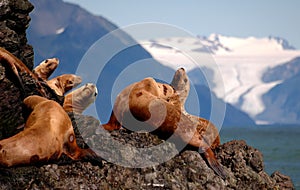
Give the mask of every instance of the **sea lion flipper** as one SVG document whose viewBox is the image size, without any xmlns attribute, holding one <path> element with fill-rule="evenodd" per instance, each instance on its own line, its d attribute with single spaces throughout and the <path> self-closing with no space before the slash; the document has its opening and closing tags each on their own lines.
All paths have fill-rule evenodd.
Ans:
<svg viewBox="0 0 300 190">
<path fill-rule="evenodd" d="M 204 156 L 205 156 L 210 166 L 214 171 L 217 174 L 224 179 L 226 179 L 227 178 L 227 174 L 225 170 L 223 169 L 221 165 L 217 160 L 215 157 L 215 156 L 212 150 L 210 149 L 212 148 L 207 148 L 205 152 L 204 151 Z"/>
<path fill-rule="evenodd" d="M 109 131 L 118 130 L 122 127 L 120 123 L 117 119 L 113 111 L 112 112 L 110 118 L 108 122 L 108 123 L 102 125 L 102 126 L 104 129 Z"/>
<path fill-rule="evenodd" d="M 22 80 L 19 74 L 17 67 L 18 66 L 16 58 L 9 52 L 5 49 L 0 47 L 0 60 L 4 60 L 9 66 L 10 68 L 13 72 L 16 77 L 17 78 L 23 92 L 25 93 L 25 88 Z"/>
<path fill-rule="evenodd" d="M 44 101 L 48 101 L 48 99 L 40 96 L 35 95 L 31 95 L 33 96 L 30 96 L 24 99 L 24 101 L 23 101 L 26 106 L 31 109 L 34 109 L 35 106 Z"/>
<path fill-rule="evenodd" d="M 72 159 L 75 160 L 82 160 L 87 161 L 93 164 L 94 165 L 102 166 L 102 158 L 97 155 L 93 150 L 89 148 L 85 149 L 79 148 L 77 144 L 75 143 L 71 144 L 66 144 L 65 148 L 66 148 L 64 153 Z"/>
<path fill-rule="evenodd" d="M 81 149 L 81 152 L 79 160 L 80 159 L 86 161 L 88 161 L 94 165 L 102 166 L 102 160 L 104 160 L 100 157 L 93 151 L 89 148 L 87 149 Z"/>
</svg>

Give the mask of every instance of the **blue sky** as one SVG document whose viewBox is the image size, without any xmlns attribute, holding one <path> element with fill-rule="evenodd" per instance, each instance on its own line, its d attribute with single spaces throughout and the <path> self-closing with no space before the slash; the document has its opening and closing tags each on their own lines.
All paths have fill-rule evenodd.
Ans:
<svg viewBox="0 0 300 190">
<path fill-rule="evenodd" d="M 150 0 L 146 1 L 142 0 L 105 0 L 63 0 L 66 2 L 71 2 L 77 4 L 91 12 L 105 17 L 120 27 L 143 22 L 160 22 L 174 25 L 184 29 L 195 35 L 203 35 L 207 36 L 212 33 L 216 33 L 229 36 L 245 37 L 252 36 L 258 37 L 277 36 L 285 38 L 296 48 L 300 50 L 300 0 L 254 0 L 250 1 L 232 0 L 225 1 L 211 0 L 189 0 L 185 1 L 173 0 Z"/>
</svg>

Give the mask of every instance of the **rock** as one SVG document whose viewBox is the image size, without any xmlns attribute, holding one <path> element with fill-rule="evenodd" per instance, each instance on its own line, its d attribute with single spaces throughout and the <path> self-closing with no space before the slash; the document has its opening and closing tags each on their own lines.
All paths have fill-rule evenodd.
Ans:
<svg viewBox="0 0 300 190">
<path fill-rule="evenodd" d="M 273 180 L 274 179 L 278 185 L 279 189 L 284 190 L 290 189 L 294 189 L 294 185 L 293 184 L 290 177 L 282 174 L 278 171 L 274 172 L 271 176 Z"/>
<path fill-rule="evenodd" d="M 22 80 L 24 87 L 24 91 L 21 87 L 14 74 L 12 74 L 11 69 L 7 64 L 3 64 L 0 61 L 0 87 L 1 91 L 0 98 L 0 139 L 7 138 L 19 132 L 20 131 L 19 126 L 25 123 L 26 119 L 31 110 L 27 110 L 23 104 L 23 99 L 31 95 L 37 95 L 44 96 L 49 99 L 55 100 L 61 104 L 63 103 L 64 97 L 59 96 L 44 82 L 38 81 L 33 78 L 29 75 L 25 73 L 19 73 Z M 41 89 L 44 89 L 45 94 L 41 94 Z M 38 83 L 42 85 L 41 88 Z"/>
<path fill-rule="evenodd" d="M 0 87 L 1 91 L 0 98 L 0 139 L 9 137 L 19 132 L 18 127 L 23 124 L 27 115 L 22 103 L 23 99 L 28 96 L 33 94 L 40 95 L 40 89 L 43 88 L 46 93 L 44 96 L 62 103 L 64 97 L 58 97 L 46 84 L 42 82 L 42 87 L 37 86 L 38 82 L 29 75 L 23 72 L 19 72 L 25 88 L 23 92 L 20 85 L 8 64 L 6 64 L 5 60 L 0 60 Z M 0 46 L 11 52 L 15 56 L 21 60 L 31 70 L 33 66 L 33 50 L 31 46 L 27 44 L 26 31 L 30 20 L 29 13 L 33 8 L 30 2 L 26 0 L 0 0 Z"/>
<path fill-rule="evenodd" d="M 0 0 L 0 47 L 2 47 L 9 51 L 25 63 L 29 69 L 33 69 L 33 55 L 34 55 L 32 47 L 28 43 L 27 45 L 26 30 L 29 25 L 30 19 L 29 14 L 33 9 L 33 5 L 27 0 Z"/>
<path fill-rule="evenodd" d="M 195 151 L 186 149 L 179 153 L 174 144 L 161 140 L 157 136 L 144 132 L 130 132 L 124 129 L 108 133 L 101 129 L 99 121 L 93 117 L 69 114 L 73 124 L 77 142 L 83 148 L 90 147 L 105 159 L 102 166 L 96 165 L 92 162 L 73 161 L 65 156 L 46 165 L 5 168 L 0 168 L 0 189 L 196 189 L 295 189 L 289 177 L 277 172 L 269 176 L 264 170 L 263 157 L 259 150 L 249 146 L 243 141 L 231 141 L 222 145 L 215 150 L 217 158 L 227 171 L 229 178 L 225 181 L 213 172 L 199 153 Z M 32 48 L 27 43 L 25 31 L 29 21 L 28 13 L 33 9 L 32 5 L 26 0 L 0 0 L 0 45 L 6 48 L 26 63 L 28 67 L 32 69 Z M 24 122 L 22 111 L 22 95 L 19 88 L 7 69 L 4 65 L 0 64 L 0 87 L 1 91 L 0 98 L 0 139 L 18 132 L 15 127 Z M 25 84 L 25 92 L 34 94 L 38 93 L 36 83 L 32 78 L 23 74 L 21 77 Z M 46 86 L 50 98 L 63 102 L 60 98 L 53 95 Z"/>
<path fill-rule="evenodd" d="M 292 189 L 294 188 L 290 178 L 276 171 L 271 177 L 264 170 L 262 154 L 256 149 L 246 144 L 245 141 L 231 141 L 222 145 L 215 150 L 216 156 L 228 172 L 230 178 L 225 181 L 213 172 L 201 155 L 195 151 L 186 149 L 179 154 L 172 143 L 167 144 L 168 151 L 176 154 L 173 158 L 165 162 L 161 162 L 160 157 L 154 154 L 148 155 L 152 165 L 147 167 L 126 167 L 106 161 L 104 161 L 102 166 L 94 165 L 88 162 L 76 162 L 63 158 L 56 162 L 47 165 L 19 167 L 0 170 L 0 187 L 8 189 L 99 189 L 211 189 Z M 99 121 L 92 117 L 88 116 L 70 114 L 80 146 L 85 147 L 89 145 L 98 146 L 97 150 L 105 152 L 104 156 L 114 156 L 114 161 L 120 159 L 131 159 L 123 162 L 131 166 L 135 165 L 139 166 L 142 158 L 131 149 L 127 149 L 127 154 L 121 151 L 116 149 L 115 144 L 108 146 L 105 138 L 112 138 L 120 143 L 140 148 L 156 146 L 164 142 L 153 135 L 148 133 L 144 133 L 130 132 L 124 129 L 108 133 L 99 129 Z M 85 145 L 84 138 L 89 143 Z"/>
</svg>

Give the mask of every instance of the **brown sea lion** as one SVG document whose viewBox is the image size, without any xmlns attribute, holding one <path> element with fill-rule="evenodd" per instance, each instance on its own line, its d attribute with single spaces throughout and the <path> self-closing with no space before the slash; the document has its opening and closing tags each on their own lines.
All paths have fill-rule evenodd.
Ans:
<svg viewBox="0 0 300 190">
<path fill-rule="evenodd" d="M 144 79 L 145 86 L 144 84 L 143 88 L 147 90 L 151 90 L 154 95 L 174 105 L 181 107 L 182 111 L 185 112 L 184 105 L 190 90 L 190 85 L 187 74 L 183 68 L 179 68 L 175 73 L 171 85 L 157 82 L 152 78 L 148 78 Z M 115 101 L 112 113 L 110 119 L 108 123 L 102 126 L 107 130 L 114 130 L 118 129 L 122 126 L 119 121 L 122 121 L 123 116 L 126 111 L 127 113 L 129 108 L 128 101 L 129 96 L 134 86 L 141 82 L 136 83 L 132 84 L 127 87 L 120 93 L 118 95 Z"/>
<path fill-rule="evenodd" d="M 67 114 L 57 102 L 35 95 L 27 97 L 24 101 L 24 104 L 32 111 L 26 122 L 24 130 L 12 137 L 0 141 L 0 165 L 7 167 L 18 165 L 36 164 L 58 159 L 63 153 L 74 160 L 89 159 L 99 160 L 96 154 L 90 149 L 80 149 L 77 145 L 71 121 Z"/>
<path fill-rule="evenodd" d="M 97 88 L 94 84 L 90 83 L 87 83 L 87 84 L 73 91 L 65 96 L 63 107 L 66 112 L 71 112 L 75 113 L 80 114 L 91 104 L 94 102 L 95 102 L 98 92 Z"/>
<path fill-rule="evenodd" d="M 8 51 L 3 48 L 0 47 L 0 62 L 3 64 L 7 64 L 17 78 L 19 83 L 24 92 L 25 90 L 24 85 L 22 80 L 19 74 L 19 72 L 25 73 L 27 74 L 36 81 L 36 83 L 39 87 L 40 90 L 39 91 L 41 95 L 46 96 L 46 92 L 43 89 L 43 87 L 41 83 L 39 82 L 39 78 L 34 73 L 29 70 L 25 64 Z"/>
<path fill-rule="evenodd" d="M 47 80 L 57 67 L 59 63 L 59 59 L 57 58 L 49 58 L 51 59 L 47 59 L 41 62 L 38 66 L 34 68 L 33 72 L 41 79 L 45 81 Z"/>
<path fill-rule="evenodd" d="M 73 88 L 79 85 L 82 81 L 81 77 L 77 76 L 73 74 L 66 74 L 59 76 L 47 81 L 48 86 L 56 92 L 56 94 L 62 96 L 67 92 Z"/>
<path fill-rule="evenodd" d="M 174 89 L 166 88 L 161 89 L 161 85 L 169 86 L 166 84 L 157 83 L 153 78 L 146 78 L 139 82 L 132 84 L 126 88 L 117 96 L 112 114 L 108 123 L 103 125 L 104 129 L 111 130 L 118 129 L 122 126 L 126 127 L 136 123 L 133 119 L 143 122 L 143 124 L 137 124 L 142 127 L 149 126 L 155 129 L 155 133 L 164 138 L 174 135 L 191 146 L 198 148 L 199 153 L 203 153 L 212 169 L 220 176 L 225 179 L 227 174 L 216 159 L 212 149 L 216 147 L 220 144 L 220 139 L 218 129 L 210 122 L 204 119 L 187 113 L 184 108 L 184 103 L 190 90 L 188 79 L 184 70 L 182 69 L 178 69 L 171 83 Z M 134 119 L 130 118 L 133 115 Z"/>
</svg>

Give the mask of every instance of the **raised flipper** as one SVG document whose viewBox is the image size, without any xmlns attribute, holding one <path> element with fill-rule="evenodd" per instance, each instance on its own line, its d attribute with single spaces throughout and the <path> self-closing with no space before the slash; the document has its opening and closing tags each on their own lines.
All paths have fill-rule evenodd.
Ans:
<svg viewBox="0 0 300 190">
<path fill-rule="evenodd" d="M 48 101 L 48 99 L 37 95 L 34 95 L 30 96 L 24 99 L 24 101 L 23 101 L 25 105 L 29 108 L 33 110 L 35 107 L 35 106 L 44 101 Z"/>
<path fill-rule="evenodd" d="M 25 89 L 21 78 L 19 74 L 19 72 L 27 73 L 30 76 L 34 79 L 35 79 L 36 83 L 37 84 L 39 88 L 39 92 L 40 92 L 42 96 L 47 97 L 47 95 L 43 88 L 42 84 L 39 81 L 38 77 L 28 69 L 26 65 L 20 60 L 8 51 L 3 48 L 0 47 L 0 61 L 5 61 L 9 66 L 17 77 L 22 89 L 24 92 L 25 94 Z"/>
<path fill-rule="evenodd" d="M 122 127 L 120 123 L 117 119 L 113 111 L 112 112 L 110 118 L 108 122 L 108 123 L 102 125 L 102 126 L 104 129 L 109 131 L 118 130 Z"/>
<path fill-rule="evenodd" d="M 2 51 L 0 54 L 0 61 L 2 62 L 6 62 L 6 64 L 8 64 L 10 68 L 11 69 L 18 80 L 19 83 L 23 91 L 25 92 L 25 88 L 23 84 L 23 82 L 20 76 L 16 66 L 14 63 L 15 61 L 14 59 L 9 52 L 2 48 L 0 48 L 0 51 Z"/>
<path fill-rule="evenodd" d="M 214 172 L 224 179 L 228 178 L 227 177 L 227 174 L 225 170 L 223 169 L 221 165 L 217 160 L 215 157 L 215 156 L 212 150 L 210 149 L 212 148 L 207 148 L 205 152 L 204 151 L 204 155 L 207 160 L 207 161 L 212 169 L 214 170 Z"/>
</svg>

